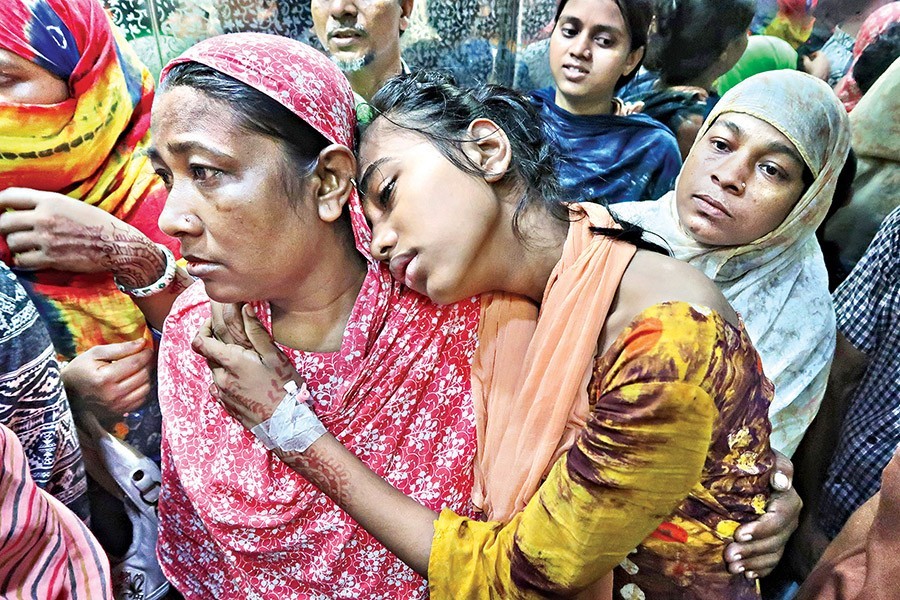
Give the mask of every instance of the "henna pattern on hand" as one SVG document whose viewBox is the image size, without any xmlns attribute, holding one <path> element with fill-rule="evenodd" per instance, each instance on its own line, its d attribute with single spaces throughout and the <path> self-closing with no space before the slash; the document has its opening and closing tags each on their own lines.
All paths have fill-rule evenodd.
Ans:
<svg viewBox="0 0 900 600">
<path fill-rule="evenodd" d="M 289 362 L 273 366 L 274 374 L 265 387 L 265 400 L 258 400 L 263 392 L 256 394 L 257 387 L 253 384 L 243 387 L 250 387 L 254 397 L 235 389 L 242 376 L 233 372 L 229 373 L 229 380 L 221 381 L 217 379 L 215 383 L 219 389 L 219 399 L 232 414 L 237 414 L 244 425 L 250 428 L 270 418 L 284 398 L 286 393 L 284 387 L 286 383 L 297 373 Z"/>
<path fill-rule="evenodd" d="M 136 234 L 127 227 L 114 225 L 111 232 L 104 226 L 82 225 L 64 216 L 54 215 L 46 224 L 48 232 L 58 242 L 51 246 L 53 254 L 69 258 L 77 257 L 96 264 L 109 271 L 125 286 L 135 288 L 146 286 L 155 281 L 163 274 L 166 264 L 164 255 L 150 240 L 140 234 Z"/>
<path fill-rule="evenodd" d="M 305 453 L 288 453 L 281 451 L 277 451 L 282 460 L 289 466 L 300 473 L 321 491 L 327 495 L 340 507 L 347 508 L 351 495 L 351 477 L 347 468 L 338 460 L 332 458 L 314 447 L 310 447 Z"/>
</svg>

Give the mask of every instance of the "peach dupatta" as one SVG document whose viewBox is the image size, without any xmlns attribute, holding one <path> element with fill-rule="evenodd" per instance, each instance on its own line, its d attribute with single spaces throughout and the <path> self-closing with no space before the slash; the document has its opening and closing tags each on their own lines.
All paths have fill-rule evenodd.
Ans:
<svg viewBox="0 0 900 600">
<path fill-rule="evenodd" d="M 598 340 L 623 275 L 637 248 L 593 232 L 592 228 L 612 228 L 617 226 L 605 209 L 592 203 L 571 206 L 574 218 L 560 259 L 547 283 L 540 309 L 524 299 L 504 294 L 484 295 L 478 335 L 479 343 L 472 365 L 472 387 L 478 444 L 476 453 L 473 504 L 490 520 L 509 521 L 532 497 L 554 463 L 571 447 L 585 423 L 590 409 L 587 390 L 598 348 Z M 579 598 L 601 600 L 613 598 L 611 572 L 580 594 Z"/>
<path fill-rule="evenodd" d="M 598 348 L 598 340 L 624 272 L 635 253 L 636 247 L 593 232 L 592 227 L 617 227 L 607 211 L 596 204 L 572 205 L 573 218 L 560 260 L 547 283 L 538 318 L 536 305 L 502 294 L 484 296 L 479 331 L 479 346 L 473 362 L 472 381 L 478 442 L 473 502 L 489 520 L 506 521 L 523 509 L 557 459 L 573 444 L 589 413 L 587 389 Z"/>
</svg>

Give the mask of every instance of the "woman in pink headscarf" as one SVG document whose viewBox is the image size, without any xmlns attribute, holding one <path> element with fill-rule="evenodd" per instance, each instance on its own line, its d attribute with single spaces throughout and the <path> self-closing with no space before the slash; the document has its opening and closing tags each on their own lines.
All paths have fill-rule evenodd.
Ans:
<svg viewBox="0 0 900 600">
<path fill-rule="evenodd" d="M 469 512 L 475 433 L 469 374 L 480 307 L 476 299 L 440 308 L 399 284 L 368 253 L 370 237 L 352 185 L 355 118 L 352 93 L 346 79 L 325 56 L 296 41 L 261 34 L 233 34 L 200 43 L 165 68 L 154 109 L 152 163 L 170 191 L 159 225 L 179 240 L 191 274 L 202 279 L 180 296 L 166 322 L 160 353 L 160 401 L 164 415 L 163 470 L 159 556 L 167 576 L 186 597 L 353 598 L 412 598 L 424 595 L 425 583 L 324 495 L 265 448 L 210 396 L 211 373 L 205 361 L 191 350 L 191 341 L 210 312 L 210 298 L 224 302 L 248 301 L 299 372 L 307 379 L 315 408 L 329 428 L 377 473 L 426 505 Z"/>
<path fill-rule="evenodd" d="M 860 29 L 853 50 L 853 60 L 846 74 L 835 86 L 835 91 L 847 110 L 851 112 L 861 100 L 863 93 L 856 81 L 854 75 L 854 68 L 865 50 L 893 25 L 900 22 L 900 2 L 893 2 L 880 8 L 867 17 Z"/>
</svg>

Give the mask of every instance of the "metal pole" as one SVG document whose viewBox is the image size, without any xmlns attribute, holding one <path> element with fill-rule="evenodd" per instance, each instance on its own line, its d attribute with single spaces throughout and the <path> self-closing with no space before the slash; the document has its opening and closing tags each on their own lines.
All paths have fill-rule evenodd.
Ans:
<svg viewBox="0 0 900 600">
<path fill-rule="evenodd" d="M 161 46 L 161 37 L 162 33 L 159 23 L 155 0 L 146 0 L 148 7 L 152 31 L 156 44 L 156 46 L 160 62 L 160 68 L 164 67 L 166 63 L 163 57 Z"/>
<path fill-rule="evenodd" d="M 519 15 L 519 0 L 495 0 L 495 8 L 497 16 L 498 38 L 498 47 L 491 78 L 491 82 L 509 86 L 514 84 L 516 52 L 518 37 Z"/>
</svg>

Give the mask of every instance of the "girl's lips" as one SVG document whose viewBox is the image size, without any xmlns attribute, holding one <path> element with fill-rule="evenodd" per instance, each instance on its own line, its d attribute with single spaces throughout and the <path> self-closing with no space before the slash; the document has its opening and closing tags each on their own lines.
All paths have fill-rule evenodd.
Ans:
<svg viewBox="0 0 900 600">
<path fill-rule="evenodd" d="M 187 262 L 187 266 L 186 269 L 191 276 L 197 278 L 201 278 L 208 275 L 220 265 L 214 263 L 193 257 L 184 257 Z"/>
<path fill-rule="evenodd" d="M 417 284 L 421 283 L 421 274 L 418 270 L 419 260 L 418 254 L 416 254 L 408 264 L 406 269 L 405 276 L 403 281 L 406 286 L 419 292 L 424 293 L 423 289 Z"/>
<path fill-rule="evenodd" d="M 405 283 L 407 268 L 415 256 L 415 253 L 411 252 L 407 252 L 393 257 L 392 257 L 389 263 L 389 269 L 393 277 L 398 281 Z"/>
<path fill-rule="evenodd" d="M 401 282 L 408 287 L 419 291 L 416 285 L 419 281 L 421 275 L 418 271 L 419 257 L 417 253 L 413 252 L 408 252 L 392 258 L 389 264 L 389 268 L 392 275 L 396 280 Z"/>
</svg>

